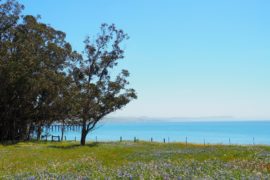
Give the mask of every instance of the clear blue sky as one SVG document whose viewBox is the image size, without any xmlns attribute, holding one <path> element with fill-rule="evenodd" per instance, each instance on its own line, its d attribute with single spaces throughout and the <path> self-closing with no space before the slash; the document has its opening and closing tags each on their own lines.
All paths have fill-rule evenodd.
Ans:
<svg viewBox="0 0 270 180">
<path fill-rule="evenodd" d="M 67 39 L 77 51 L 83 51 L 83 39 L 88 35 L 92 36 L 96 34 L 101 23 L 115 23 L 117 27 L 121 28 L 129 34 L 131 38 L 125 44 L 126 58 L 119 66 L 129 69 L 131 73 L 131 85 L 137 90 L 139 98 L 120 111 L 116 112 L 112 116 L 138 116 L 161 117 L 194 117 L 217 116 L 232 116 L 237 118 L 258 119 L 270 119 L 270 0 L 222 0 L 218 1 L 200 0 L 117 0 L 113 1 L 105 0 L 48 0 L 44 1 L 38 0 L 20 0 L 26 7 L 24 14 L 42 15 L 42 21 L 50 24 L 54 27 L 67 33 Z"/>
</svg>

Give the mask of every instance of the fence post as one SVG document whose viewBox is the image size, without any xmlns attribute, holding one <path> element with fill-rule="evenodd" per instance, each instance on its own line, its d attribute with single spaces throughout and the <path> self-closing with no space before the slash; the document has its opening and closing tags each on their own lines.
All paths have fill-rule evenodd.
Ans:
<svg viewBox="0 0 270 180">
<path fill-rule="evenodd" d="M 75 143 L 76 141 L 76 135 L 75 137 Z"/>
<path fill-rule="evenodd" d="M 97 135 L 96 137 L 96 143 L 97 141 Z"/>
<path fill-rule="evenodd" d="M 151 142 L 153 142 L 153 138 L 151 136 Z"/>
<path fill-rule="evenodd" d="M 255 145 L 255 140 L 253 136 L 253 145 Z"/>
<path fill-rule="evenodd" d="M 120 136 L 120 142 L 122 142 L 122 136 Z"/>
<path fill-rule="evenodd" d="M 186 138 L 186 147 L 187 145 L 187 136 Z"/>
<path fill-rule="evenodd" d="M 136 142 L 136 137 L 134 137 L 134 142 Z"/>
<path fill-rule="evenodd" d="M 165 137 L 163 140 L 164 143 L 167 143 L 165 141 Z"/>
</svg>

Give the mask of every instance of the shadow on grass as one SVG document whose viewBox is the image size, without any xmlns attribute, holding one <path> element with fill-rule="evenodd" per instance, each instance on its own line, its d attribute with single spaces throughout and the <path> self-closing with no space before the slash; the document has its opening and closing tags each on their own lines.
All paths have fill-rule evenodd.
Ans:
<svg viewBox="0 0 270 180">
<path fill-rule="evenodd" d="M 11 146 L 16 145 L 20 143 L 23 143 L 36 142 L 35 140 L 12 140 L 14 141 L 8 140 L 10 141 L 0 141 L 0 145 L 7 146 Z"/>
<path fill-rule="evenodd" d="M 21 141 L 3 141 L 5 142 L 0 142 L 0 145 L 7 146 L 15 145 L 19 143 Z"/>
<path fill-rule="evenodd" d="M 79 147 L 94 147 L 98 146 L 99 143 L 98 142 L 94 142 L 92 143 L 86 144 L 85 146 L 81 146 L 80 144 L 63 145 L 56 145 L 58 144 L 54 145 L 50 145 L 48 146 L 49 148 L 64 149 L 73 149 Z"/>
</svg>

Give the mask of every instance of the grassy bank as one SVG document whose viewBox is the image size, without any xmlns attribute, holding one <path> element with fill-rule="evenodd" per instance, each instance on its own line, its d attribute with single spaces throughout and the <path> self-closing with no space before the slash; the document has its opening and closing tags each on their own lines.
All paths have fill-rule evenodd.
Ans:
<svg viewBox="0 0 270 180">
<path fill-rule="evenodd" d="M 85 179 L 89 178 L 114 179 L 120 178 L 129 179 L 137 179 L 141 178 L 150 179 L 161 178 L 159 179 L 198 178 L 216 179 L 233 178 L 242 178 L 246 177 L 255 178 L 270 178 L 270 147 L 264 146 L 234 146 L 212 145 L 208 146 L 198 145 L 188 145 L 177 143 L 164 144 L 162 143 L 137 142 L 138 143 L 128 142 L 91 143 L 82 148 L 76 143 L 68 142 L 60 143 L 42 142 L 36 143 L 30 142 L 28 143 L 19 143 L 15 145 L 0 145 L 0 179 L 12 179 L 16 178 L 21 179 Z"/>
</svg>

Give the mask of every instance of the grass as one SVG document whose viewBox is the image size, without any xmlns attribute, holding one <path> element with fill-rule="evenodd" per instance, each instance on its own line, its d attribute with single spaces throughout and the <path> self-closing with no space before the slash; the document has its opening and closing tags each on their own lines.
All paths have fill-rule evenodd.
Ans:
<svg viewBox="0 0 270 180">
<path fill-rule="evenodd" d="M 116 142 L 90 143 L 83 147 L 74 142 L 54 142 L 26 142 L 13 145 L 0 145 L 0 179 L 100 179 L 202 179 L 244 179 L 248 178 L 253 179 L 270 179 L 270 147 L 266 146 L 243 146 L 207 145 L 209 146 L 191 144 L 187 145 L 179 143 L 171 143 L 167 144 L 161 143 L 139 142 Z"/>
</svg>

